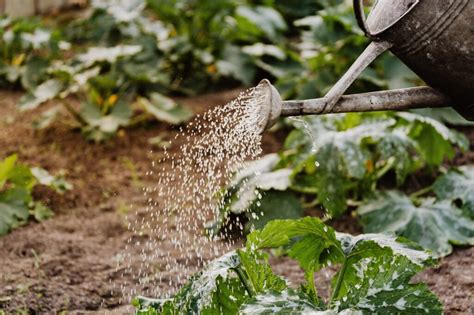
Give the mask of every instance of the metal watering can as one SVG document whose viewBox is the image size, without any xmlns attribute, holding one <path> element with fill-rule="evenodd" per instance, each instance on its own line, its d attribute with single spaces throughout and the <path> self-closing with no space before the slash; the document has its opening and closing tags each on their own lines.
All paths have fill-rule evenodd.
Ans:
<svg viewBox="0 0 474 315">
<path fill-rule="evenodd" d="M 262 105 L 260 127 L 264 130 L 272 126 L 280 116 L 291 116 L 317 114 L 387 110 L 403 110 L 424 107 L 453 107 L 468 120 L 474 120 L 474 0 L 377 0 L 366 20 L 363 0 L 354 0 L 355 13 L 359 26 L 372 41 L 350 68 L 323 98 L 315 99 L 282 101 L 280 94 L 268 80 L 262 80 L 257 87 L 262 93 Z M 390 50 L 429 85 L 429 87 L 420 87 L 342 96 L 343 94 L 366 67 L 386 50 Z"/>
</svg>

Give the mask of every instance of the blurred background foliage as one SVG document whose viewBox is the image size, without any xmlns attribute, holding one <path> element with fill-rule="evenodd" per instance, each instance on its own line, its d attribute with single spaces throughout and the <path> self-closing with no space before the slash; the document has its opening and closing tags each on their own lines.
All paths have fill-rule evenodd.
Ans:
<svg viewBox="0 0 474 315">
<path fill-rule="evenodd" d="M 172 96 L 193 95 L 224 89 L 253 86 L 263 78 L 270 78 L 285 99 L 301 99 L 321 97 L 332 87 L 369 43 L 353 17 L 352 0 L 91 0 L 88 8 L 71 18 L 49 19 L 31 18 L 13 19 L 0 17 L 0 87 L 26 91 L 17 106 L 24 111 L 40 108 L 50 100 L 55 100 L 41 111 L 32 127 L 39 129 L 48 128 L 62 109 L 66 109 L 87 140 L 98 142 L 109 140 L 121 128 L 158 121 L 179 126 L 193 117 L 192 109 L 175 102 Z M 465 214 L 473 210 L 470 202 L 458 206 L 441 193 L 433 202 L 433 187 L 419 187 L 419 191 L 412 192 L 410 179 L 426 173 L 432 182 L 443 170 L 443 161 L 454 157 L 456 152 L 469 150 L 469 141 L 464 135 L 443 125 L 440 120 L 456 125 L 468 123 L 450 109 L 422 110 L 422 115 L 414 113 L 357 113 L 308 117 L 279 124 L 289 133 L 279 153 L 269 155 L 247 166 L 261 175 L 241 178 L 222 190 L 224 201 L 220 218 L 207 226 L 212 233 L 218 233 L 236 216 L 244 217 L 247 231 L 261 226 L 270 219 L 299 217 L 308 209 L 321 209 L 328 220 L 363 205 L 367 209 L 378 210 L 386 206 L 374 196 L 387 195 L 402 213 L 422 213 L 426 207 L 437 207 L 436 221 L 447 217 L 454 223 L 443 230 L 456 231 L 456 222 L 464 222 L 463 234 L 444 236 L 458 244 L 472 243 L 473 224 Z M 370 65 L 349 89 L 350 93 L 399 88 L 424 84 L 413 73 L 390 53 L 386 53 Z M 26 193 L 20 213 L 3 231 L 25 221 L 31 213 L 32 204 Z M 394 231 L 401 235 L 414 235 L 411 240 L 420 241 L 413 231 L 436 230 L 426 219 L 422 224 Z M 365 222 L 384 222 L 385 211 L 376 211 L 369 216 L 364 210 Z M 451 251 L 448 245 L 441 249 L 435 243 L 422 244 L 443 256 Z M 447 176 L 440 178 L 441 191 L 451 189 Z M 473 173 L 470 169 L 456 174 L 470 179 Z M 470 190 L 464 184 L 460 189 L 467 195 Z M 370 232 L 380 231 L 370 226 Z"/>
<path fill-rule="evenodd" d="M 191 117 L 191 110 L 173 102 L 168 96 L 179 95 L 191 95 L 236 86 L 253 86 L 263 78 L 269 78 L 281 92 L 284 98 L 309 98 L 323 96 L 366 46 L 367 40 L 356 25 L 350 1 L 334 0 L 307 0 L 298 2 L 285 0 L 126 0 L 92 0 L 88 9 L 76 18 L 46 23 L 38 18 L 11 19 L 4 16 L 0 21 L 0 86 L 25 89 L 26 93 L 18 106 L 23 110 L 34 109 L 49 100 L 56 99 L 69 111 L 86 138 L 96 141 L 103 141 L 114 135 L 118 129 L 145 120 L 133 118 L 138 115 L 174 124 L 183 123 Z M 350 90 L 354 92 L 408 86 L 418 83 L 415 75 L 392 56 L 386 54 L 365 71 Z M 35 124 L 35 128 L 46 128 L 55 118 L 60 108 L 56 107 L 45 111 Z M 72 107 L 67 100 L 71 94 L 83 100 L 80 108 Z"/>
</svg>

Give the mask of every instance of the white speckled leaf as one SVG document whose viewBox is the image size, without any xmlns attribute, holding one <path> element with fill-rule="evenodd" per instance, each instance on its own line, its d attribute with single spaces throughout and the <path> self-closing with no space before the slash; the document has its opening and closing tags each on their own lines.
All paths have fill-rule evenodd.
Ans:
<svg viewBox="0 0 474 315">
<path fill-rule="evenodd" d="M 259 295 L 244 304 L 240 309 L 239 314 L 251 315 L 276 314 L 292 314 L 296 315 L 301 314 L 327 315 L 336 313 L 328 313 L 323 311 L 293 290 L 289 289 L 279 293 L 275 292 L 271 292 Z"/>
<path fill-rule="evenodd" d="M 372 251 L 372 255 L 363 258 L 357 254 L 348 258 L 348 266 L 345 271 L 340 291 L 330 307 L 338 309 L 354 309 L 361 310 L 365 314 L 442 314 L 442 308 L 441 304 L 435 295 L 431 293 L 425 284 L 410 284 L 410 279 L 423 268 L 414 264 L 407 258 L 399 255 L 395 256 L 387 249 L 380 251 L 377 244 L 365 242 L 355 253 L 359 250 Z"/>
<path fill-rule="evenodd" d="M 441 305 L 435 296 L 422 284 L 410 284 L 411 278 L 428 264 L 433 262 L 429 254 L 418 248 L 415 244 L 392 235 L 378 234 L 369 234 L 354 236 L 342 233 L 336 233 L 317 218 L 308 217 L 298 220 L 276 220 L 271 222 L 261 231 L 256 231 L 249 235 L 247 246 L 255 249 L 290 245 L 289 255 L 297 260 L 305 271 L 316 271 L 329 262 L 345 264 L 346 268 L 339 271 L 343 273 L 340 289 L 328 307 L 335 312 L 346 310 L 361 311 L 366 314 L 441 314 Z M 281 296 L 273 297 L 266 296 L 262 301 L 254 301 L 253 306 L 246 309 L 254 310 L 249 314 L 258 314 L 257 310 L 271 310 L 272 299 L 281 300 Z M 281 306 L 288 307 L 282 301 Z M 279 311 L 279 307 L 272 310 Z"/>
<path fill-rule="evenodd" d="M 365 232 L 370 233 L 392 232 L 416 242 L 423 247 L 432 251 L 435 257 L 445 256 L 452 252 L 452 244 L 474 244 L 474 222 L 463 215 L 462 211 L 454 206 L 448 201 L 436 202 L 432 199 L 425 200 L 420 206 L 416 206 L 407 196 L 400 192 L 394 191 L 389 191 L 380 194 L 377 198 L 369 200 L 356 211 L 361 217 L 361 221 Z"/>
<path fill-rule="evenodd" d="M 224 280 L 228 278 L 230 270 L 238 266 L 240 262 L 236 252 L 231 252 L 212 261 L 200 272 L 191 277 L 187 284 L 179 291 L 174 299 L 174 303 L 177 310 L 178 310 L 192 314 L 200 314 L 201 311 L 212 303 L 213 295 L 216 291 L 218 278 Z"/>
<path fill-rule="evenodd" d="M 432 257 L 429 253 L 414 247 L 412 243 L 403 242 L 401 239 L 394 235 L 388 234 L 372 234 L 374 233 L 362 234 L 357 236 L 353 236 L 349 234 L 341 233 L 336 233 L 336 237 L 340 241 L 343 250 L 347 256 L 352 255 L 355 250 L 360 255 L 364 256 L 373 254 L 374 248 L 368 247 L 362 247 L 362 245 L 369 243 L 374 243 L 381 248 L 388 248 L 396 255 L 400 255 L 405 257 L 415 264 L 421 266 Z M 364 253 L 362 249 L 370 251 L 368 253 Z"/>
<path fill-rule="evenodd" d="M 128 57 L 135 55 L 141 51 L 142 51 L 142 47 L 137 45 L 118 45 L 113 47 L 91 47 L 84 53 L 77 56 L 78 61 L 82 62 L 87 67 L 91 66 L 99 62 L 103 62 L 112 63 L 116 62 L 119 58 Z"/>
<path fill-rule="evenodd" d="M 433 188 L 438 198 L 441 199 L 450 200 L 455 203 L 460 202 L 460 207 L 467 216 L 474 220 L 474 166 L 462 166 L 456 170 L 452 170 L 446 174 L 438 178 L 434 184 Z"/>
</svg>

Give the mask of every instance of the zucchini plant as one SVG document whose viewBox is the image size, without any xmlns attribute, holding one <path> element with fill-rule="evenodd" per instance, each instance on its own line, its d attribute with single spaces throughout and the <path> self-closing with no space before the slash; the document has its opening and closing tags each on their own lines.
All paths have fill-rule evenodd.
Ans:
<svg viewBox="0 0 474 315">
<path fill-rule="evenodd" d="M 36 19 L 20 19 L 14 20 L 7 17 L 0 17 L 0 86 L 21 86 L 24 90 L 29 90 L 33 89 L 48 78 L 47 69 L 53 60 L 59 58 L 61 50 L 66 50 L 70 47 L 69 43 L 63 41 L 60 33 L 56 30 L 51 30 L 45 27 Z"/>
<path fill-rule="evenodd" d="M 336 232 L 317 218 L 308 217 L 298 220 L 277 220 L 269 222 L 262 230 L 257 230 L 248 235 L 246 247 L 227 254 L 211 262 L 200 272 L 191 277 L 187 284 L 170 299 L 150 299 L 138 297 L 133 302 L 137 309 L 137 314 L 319 314 L 442 314 L 442 305 L 436 296 L 422 283 L 415 283 L 411 280 L 413 276 L 426 267 L 434 263 L 429 254 L 406 239 L 386 234 L 364 234 L 356 236 Z M 273 273 L 269 264 L 264 249 L 281 247 L 286 245 L 290 257 L 296 260 L 304 271 L 306 282 L 297 289 L 289 287 L 288 282 Z M 339 270 L 332 282 L 332 291 L 329 300 L 325 301 L 319 296 L 317 285 L 314 280 L 314 274 L 330 264 L 339 264 Z"/>
<path fill-rule="evenodd" d="M 474 245 L 474 221 L 473 217 L 474 209 L 473 197 L 474 193 L 474 168 L 470 166 L 452 170 L 438 178 L 432 186 L 422 192 L 426 193 L 433 190 L 436 197 L 408 196 L 399 191 L 385 191 L 367 200 L 357 210 L 364 231 L 369 233 L 392 232 L 410 239 L 433 252 L 434 256 L 446 256 L 452 252 L 452 245 Z"/>
<path fill-rule="evenodd" d="M 30 168 L 24 165 L 17 163 L 17 155 L 11 155 L 0 161 L 0 236 L 6 234 L 11 230 L 20 226 L 26 223 L 30 217 L 34 217 L 38 221 L 42 221 L 50 217 L 54 214 L 47 206 L 33 198 L 32 193 L 33 188 L 37 185 L 44 185 L 49 187 L 61 194 L 68 190 L 72 189 L 72 185 L 66 181 L 62 175 L 54 176 L 50 175 L 46 170 L 36 167 Z"/>
<path fill-rule="evenodd" d="M 45 128 L 55 120 L 62 105 L 71 114 L 87 139 L 98 142 L 106 140 L 112 137 L 120 127 L 124 127 L 153 118 L 173 124 L 180 124 L 189 120 L 192 116 L 192 112 L 187 108 L 167 97 L 156 92 L 147 94 L 148 99 L 143 96 L 137 97 L 137 88 L 127 77 L 122 70 L 125 62 L 140 52 L 142 47 L 132 45 L 119 45 L 112 48 L 103 48 L 93 47 L 66 62 L 60 62 L 49 68 L 52 77 L 21 98 L 19 105 L 21 110 L 31 110 L 52 99 L 59 99 L 61 103 L 44 112 L 37 120 L 37 128 Z M 67 97 L 74 94 L 83 100 L 80 109 L 76 108 L 70 104 Z"/>
<path fill-rule="evenodd" d="M 300 218 L 306 208 L 318 207 L 326 212 L 327 219 L 338 217 L 349 209 L 360 206 L 358 213 L 361 217 L 361 222 L 366 232 L 377 232 L 392 231 L 418 242 L 439 256 L 447 255 L 452 251 L 450 243 L 459 244 L 473 244 L 472 203 L 470 197 L 471 176 L 466 167 L 461 173 L 451 172 L 439 178 L 434 187 L 438 200 L 420 198 L 422 194 L 430 193 L 429 188 L 413 194 L 411 199 L 399 192 L 383 192 L 392 189 L 404 189 L 408 177 L 418 172 L 434 173 L 445 159 L 452 158 L 456 148 L 467 150 L 470 144 L 465 136 L 433 119 L 413 113 L 386 113 L 328 115 L 319 117 L 310 117 L 290 122 L 295 129 L 291 131 L 278 155 L 272 154 L 250 164 L 236 175 L 230 185 L 223 190 L 222 197 L 224 201 L 220 216 L 216 221 L 209 224 L 208 228 L 215 234 L 225 226 L 231 213 L 244 216 L 247 220 L 246 231 L 260 227 L 269 220 L 277 218 Z M 421 220 L 418 215 L 425 214 L 428 208 L 430 220 Z M 442 227 L 437 221 L 442 221 L 450 227 Z M 274 207 L 285 200 L 285 207 Z M 418 233 L 422 228 L 424 235 Z"/>
</svg>

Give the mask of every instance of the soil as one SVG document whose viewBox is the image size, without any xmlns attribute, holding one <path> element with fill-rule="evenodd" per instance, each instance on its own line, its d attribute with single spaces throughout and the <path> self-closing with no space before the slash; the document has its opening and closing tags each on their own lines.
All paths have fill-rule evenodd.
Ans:
<svg viewBox="0 0 474 315">
<path fill-rule="evenodd" d="M 79 133 L 69 126 L 70 121 L 66 113 L 61 114 L 62 119 L 44 131 L 34 131 L 31 127 L 32 120 L 44 109 L 23 113 L 17 112 L 16 103 L 21 93 L 0 90 L 0 158 L 16 152 L 21 163 L 42 167 L 53 173 L 64 169 L 68 180 L 75 188 L 61 196 L 45 188 L 35 189 L 35 196 L 49 205 L 56 212 L 53 218 L 42 223 L 32 222 L 0 238 L 0 309 L 7 314 L 56 314 L 64 310 L 69 314 L 81 314 L 130 313 L 129 301 L 122 298 L 121 285 L 138 285 L 133 278 L 117 269 L 117 262 L 131 235 L 127 228 L 126 216 L 144 212 L 147 202 L 141 188 L 153 183 L 153 178 L 145 175 L 151 164 L 162 156 L 162 150 L 151 145 L 149 139 L 158 135 L 171 139 L 178 129 L 158 122 L 122 131 L 110 142 L 103 144 L 87 143 Z M 422 272 L 415 279 L 425 281 L 444 303 L 446 314 L 474 314 L 473 298 L 474 286 L 474 248 L 456 248 L 453 254 L 441 260 L 438 266 Z M 202 113 L 210 107 L 225 103 L 237 95 L 239 89 L 190 98 L 183 98 L 178 100 L 192 107 L 196 113 Z M 271 262 L 276 272 L 289 278 L 294 285 L 303 281 L 303 274 L 296 264 L 283 257 L 272 257 Z M 340 231 L 360 234 L 360 228 L 349 214 L 332 224 Z M 281 145 L 283 134 L 266 133 L 263 143 L 264 152 L 276 152 Z M 323 296 L 327 297 L 330 277 L 335 273 L 334 269 L 327 269 L 316 277 Z M 474 163 L 474 147 L 470 152 L 456 156 L 455 163 Z M 462 129 L 474 145 L 474 128 Z M 173 250 L 168 240 L 159 239 L 169 252 Z M 172 279 L 174 275 L 161 272 L 162 280 Z M 161 261 L 157 261 L 154 267 L 162 269 Z M 240 246 L 242 240 L 237 240 L 233 246 Z M 133 253 L 138 256 L 140 249 L 136 248 Z M 212 257 L 211 248 L 205 257 Z M 193 265 L 197 262 L 188 260 L 187 264 Z M 153 282 L 149 282 L 149 288 L 153 288 Z"/>
</svg>

